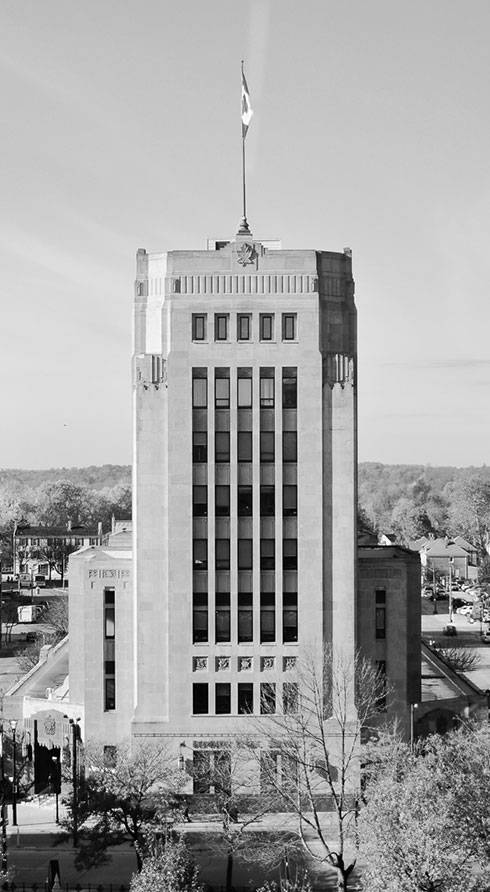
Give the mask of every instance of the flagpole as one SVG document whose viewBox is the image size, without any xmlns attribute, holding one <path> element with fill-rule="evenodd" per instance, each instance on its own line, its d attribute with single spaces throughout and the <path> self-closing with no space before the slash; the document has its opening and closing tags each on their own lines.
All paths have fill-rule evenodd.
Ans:
<svg viewBox="0 0 490 892">
<path fill-rule="evenodd" d="M 245 137 L 243 134 L 243 125 L 242 128 L 242 172 L 243 194 L 243 216 L 245 222 L 246 220 L 246 167 L 245 144 Z"/>
<path fill-rule="evenodd" d="M 241 60 L 241 77 L 242 89 L 241 112 L 242 142 L 242 183 L 243 205 L 243 214 L 239 229 L 239 234 L 250 234 L 247 218 L 246 201 L 246 163 L 245 140 L 247 133 L 250 120 L 253 112 L 250 106 L 249 95 L 243 68 L 245 62 Z"/>
</svg>

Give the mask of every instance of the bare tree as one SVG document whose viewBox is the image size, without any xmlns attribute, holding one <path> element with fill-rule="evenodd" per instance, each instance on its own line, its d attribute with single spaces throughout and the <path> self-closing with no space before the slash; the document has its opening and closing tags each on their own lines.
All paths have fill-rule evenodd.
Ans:
<svg viewBox="0 0 490 892">
<path fill-rule="evenodd" d="M 264 716 L 255 723 L 256 738 L 248 743 L 259 761 L 261 795 L 278 810 L 294 814 L 296 829 L 303 847 L 310 857 L 336 872 L 338 890 L 346 890 L 356 862 L 357 840 L 357 817 L 360 787 L 360 748 L 363 735 L 369 736 L 369 729 L 379 724 L 386 697 L 385 679 L 370 662 L 357 653 L 346 654 L 328 646 L 318 652 L 311 648 L 307 657 L 298 667 L 286 689 L 283 713 Z M 267 713 L 269 706 L 266 701 L 261 708 Z"/>
</svg>

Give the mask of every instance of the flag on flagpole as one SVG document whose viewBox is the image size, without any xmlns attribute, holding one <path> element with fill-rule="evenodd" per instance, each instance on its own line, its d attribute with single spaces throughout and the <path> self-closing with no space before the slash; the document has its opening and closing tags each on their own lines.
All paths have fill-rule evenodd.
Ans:
<svg viewBox="0 0 490 892">
<path fill-rule="evenodd" d="M 243 63 L 242 66 L 241 106 L 242 138 L 244 139 L 247 133 L 250 122 L 253 115 L 253 111 L 250 104 L 250 96 L 246 80 L 243 69 Z"/>
</svg>

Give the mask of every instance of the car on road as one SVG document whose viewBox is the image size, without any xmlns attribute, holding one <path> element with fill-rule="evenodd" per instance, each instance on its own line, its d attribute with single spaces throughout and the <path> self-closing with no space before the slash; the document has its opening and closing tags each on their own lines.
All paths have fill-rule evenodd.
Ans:
<svg viewBox="0 0 490 892">
<path fill-rule="evenodd" d="M 482 643 L 486 644 L 490 644 L 490 631 L 486 631 L 488 632 L 483 633 L 481 637 L 481 639 Z"/>
<path fill-rule="evenodd" d="M 456 608 L 456 613 L 462 615 L 471 615 L 473 611 L 473 607 L 471 604 L 467 604 L 460 607 Z"/>
<path fill-rule="evenodd" d="M 457 636 L 457 631 L 456 626 L 452 624 L 449 624 L 443 627 L 443 635 L 452 637 Z"/>
</svg>

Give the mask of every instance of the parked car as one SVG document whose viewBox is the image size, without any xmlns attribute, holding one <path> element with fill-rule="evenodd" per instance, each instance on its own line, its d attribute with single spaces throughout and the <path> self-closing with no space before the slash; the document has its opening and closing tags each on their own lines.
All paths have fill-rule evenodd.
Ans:
<svg viewBox="0 0 490 892">
<path fill-rule="evenodd" d="M 457 636 L 457 631 L 456 627 L 452 624 L 448 624 L 447 626 L 444 626 L 443 631 L 443 635 L 446 636 L 451 636 L 449 637 Z"/>
<path fill-rule="evenodd" d="M 465 605 L 457 608 L 456 611 L 457 614 L 466 615 L 471 615 L 473 611 L 473 606 L 469 604 Z"/>
<path fill-rule="evenodd" d="M 483 633 L 481 637 L 481 639 L 482 643 L 486 644 L 490 644 L 490 631 L 486 631 L 488 632 Z"/>
</svg>

